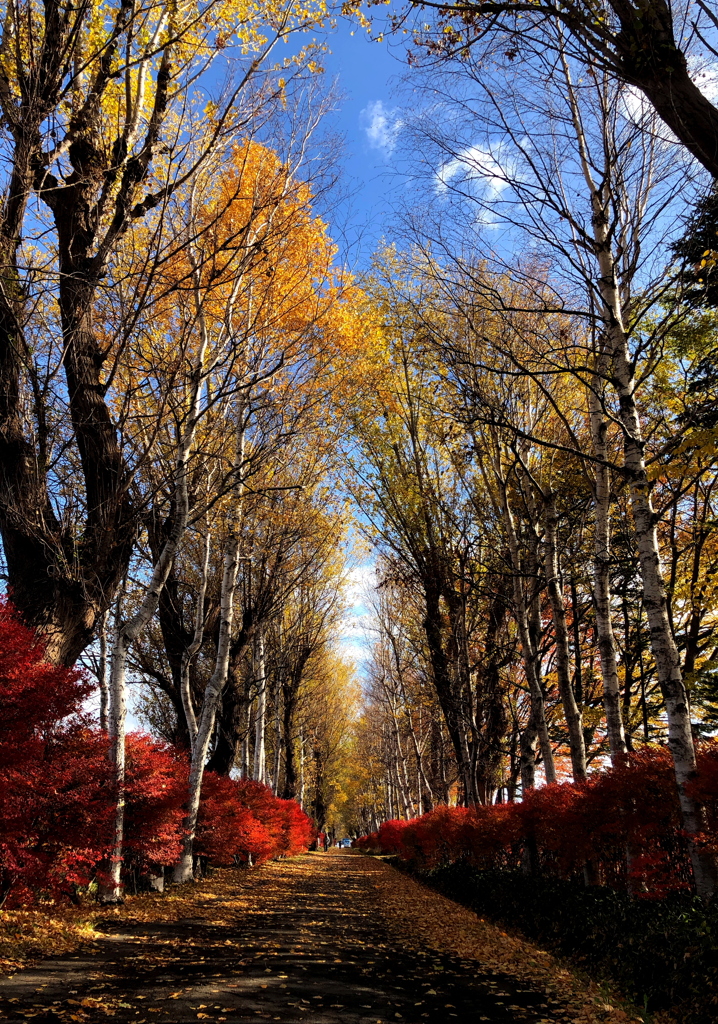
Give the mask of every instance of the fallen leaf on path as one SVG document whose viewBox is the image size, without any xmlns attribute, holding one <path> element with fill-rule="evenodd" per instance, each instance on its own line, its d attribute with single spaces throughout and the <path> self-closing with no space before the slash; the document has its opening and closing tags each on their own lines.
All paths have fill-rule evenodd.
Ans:
<svg viewBox="0 0 718 1024">
<path fill-rule="evenodd" d="M 363 857 L 373 875 L 378 904 L 389 930 L 403 945 L 423 954 L 427 948 L 440 951 L 480 965 L 478 969 L 504 975 L 552 998 L 552 1009 L 556 1014 L 567 1013 L 575 1024 L 625 1024 L 639 1015 L 636 1008 L 629 1014 L 621 1006 L 620 992 L 615 994 L 615 1004 L 608 1003 L 598 984 L 581 976 L 566 963 L 520 935 L 510 933 L 405 874 L 374 858 Z M 655 1024 L 674 1024 L 668 1013 L 657 1013 L 651 1017 Z M 427 995 L 436 995 L 436 990 L 429 989 Z M 440 965 L 432 963 L 432 970 L 437 970 Z"/>
</svg>

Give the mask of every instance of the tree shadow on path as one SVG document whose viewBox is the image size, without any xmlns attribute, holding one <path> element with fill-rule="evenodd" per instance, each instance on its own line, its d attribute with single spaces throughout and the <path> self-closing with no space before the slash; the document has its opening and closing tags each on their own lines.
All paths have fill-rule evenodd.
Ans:
<svg viewBox="0 0 718 1024">
<path fill-rule="evenodd" d="M 266 1020 L 320 1024 L 451 1024 L 455 1022 L 548 1022 L 553 1018 L 545 996 L 494 972 L 481 973 L 478 963 L 429 950 L 405 950 L 387 933 L 372 878 L 363 856 L 308 855 L 260 869 L 251 886 L 252 906 L 227 923 L 221 896 L 208 901 L 197 891 L 197 911 L 224 917 L 221 923 L 200 916 L 163 924 L 111 919 L 99 926 L 107 936 L 83 947 L 77 954 L 50 959 L 0 982 L 0 1019 L 10 1021 L 66 1022 L 111 1020 L 136 1024 Z"/>
</svg>

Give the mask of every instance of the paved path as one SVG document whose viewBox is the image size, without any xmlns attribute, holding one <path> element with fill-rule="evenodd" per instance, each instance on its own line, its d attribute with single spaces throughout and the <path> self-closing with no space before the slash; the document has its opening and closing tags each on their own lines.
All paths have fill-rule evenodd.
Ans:
<svg viewBox="0 0 718 1024">
<path fill-rule="evenodd" d="M 428 950 L 406 950 L 387 933 L 369 859 L 351 855 L 308 855 L 258 870 L 250 883 L 251 908 L 212 924 L 198 891 L 198 905 L 204 916 L 165 924 L 118 921 L 107 923 L 108 935 L 71 956 L 51 959 L 0 982 L 0 1020 L 53 1022 L 110 1020 L 138 1024 L 151 1022 L 244 1021 L 266 1020 L 320 1024 L 450 1024 L 454 1022 L 548 1022 L 553 1018 L 544 997 L 494 973 L 477 973 L 477 963 Z M 210 914 L 221 917 L 222 895 L 212 898 Z"/>
</svg>

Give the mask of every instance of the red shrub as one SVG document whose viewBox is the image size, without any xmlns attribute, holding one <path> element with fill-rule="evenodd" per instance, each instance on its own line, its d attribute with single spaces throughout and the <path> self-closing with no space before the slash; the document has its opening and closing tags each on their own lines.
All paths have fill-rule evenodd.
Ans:
<svg viewBox="0 0 718 1024">
<path fill-rule="evenodd" d="M 282 818 L 283 844 L 282 854 L 288 856 L 294 856 L 308 849 L 314 837 L 314 828 L 311 821 L 302 809 L 298 802 L 294 800 L 277 799 Z"/>
<path fill-rule="evenodd" d="M 43 648 L 7 602 L 0 599 L 0 906 L 7 895 L 10 906 L 32 902 L 40 892 L 56 895 L 70 892 L 74 884 L 85 884 L 93 877 L 97 865 L 111 853 L 116 797 L 106 735 L 91 726 L 81 707 L 94 686 L 81 672 L 46 664 Z M 251 858 L 255 863 L 305 850 L 313 834 L 309 820 L 296 802 L 277 799 L 268 787 L 249 781 L 238 781 L 209 774 L 205 776 L 195 850 L 220 865 Z M 145 870 L 176 861 L 180 853 L 188 770 L 184 755 L 144 734 L 130 734 L 127 738 L 125 813 L 125 865 Z"/>
<path fill-rule="evenodd" d="M 478 805 L 471 808 L 465 823 L 466 842 L 468 849 L 468 856 L 472 863 L 481 868 L 496 867 L 515 867 L 524 839 L 521 816 L 520 815 L 521 805 L 516 803 L 509 803 L 492 806 Z"/>
<path fill-rule="evenodd" d="M 539 871 L 565 878 L 586 873 L 596 881 L 654 898 L 689 887 L 691 876 L 685 838 L 681 829 L 678 800 L 670 752 L 664 747 L 646 747 L 626 757 L 622 765 L 598 772 L 585 785 L 556 784 L 529 791 L 521 802 L 465 809 L 442 807 L 411 821 L 388 820 L 375 833 L 355 841 L 357 849 L 395 854 L 423 869 L 464 859 L 482 868 L 517 868 L 527 853 Z M 718 742 L 705 743 L 699 750 L 697 776 L 690 789 L 706 808 L 706 828 L 700 840 L 718 849 Z"/>
<path fill-rule="evenodd" d="M 409 825 L 408 821 L 395 819 L 383 822 L 378 831 L 378 840 L 382 853 L 398 855 L 403 859 L 410 860 L 411 856 L 410 851 L 403 845 L 403 834 Z"/>
<path fill-rule="evenodd" d="M 168 745 L 145 734 L 132 733 L 127 736 L 126 759 L 125 828 L 124 844 L 126 856 L 143 870 L 177 862 L 182 846 L 182 825 L 185 814 L 184 803 L 187 795 L 188 767 L 185 757 Z"/>
<path fill-rule="evenodd" d="M 194 847 L 196 854 L 208 857 L 212 863 L 220 865 L 232 864 L 236 859 L 247 860 L 249 855 L 260 860 L 270 857 L 273 843 L 269 833 L 248 808 L 240 801 L 236 781 L 226 777 L 207 772 L 204 777 L 198 823 Z"/>
<path fill-rule="evenodd" d="M 215 864 L 229 864 L 237 860 L 259 864 L 271 858 L 296 854 L 307 849 L 313 834 L 311 823 L 296 801 L 278 799 L 266 785 L 250 780 L 235 780 L 207 773 L 204 781 L 195 848 L 197 853 L 205 855 Z"/>
<path fill-rule="evenodd" d="M 352 841 L 352 847 L 372 854 L 378 854 L 383 852 L 378 832 L 374 832 L 357 838 Z"/>
<path fill-rule="evenodd" d="M 80 707 L 93 687 L 80 672 L 47 664 L 43 659 L 43 647 L 24 626 L 8 602 L 0 600 L 0 837 L 0 902 L 7 893 L 9 906 L 30 902 L 40 890 L 57 894 L 69 891 L 73 884 L 89 881 L 95 863 L 108 852 L 112 819 L 112 789 L 104 735 L 89 729 Z"/>
<path fill-rule="evenodd" d="M 247 779 L 240 779 L 236 783 L 241 804 L 252 812 L 256 819 L 260 821 L 269 834 L 270 840 L 270 846 L 267 852 L 253 858 L 255 861 L 277 857 L 283 852 L 285 825 L 283 813 L 278 800 L 274 795 L 269 787 L 259 782 Z"/>
<path fill-rule="evenodd" d="M 411 860 L 420 865 L 430 868 L 455 859 L 460 859 L 468 854 L 466 826 L 467 817 L 470 812 L 466 809 L 441 806 L 418 819 L 408 822 L 402 832 L 402 845 Z"/>
</svg>

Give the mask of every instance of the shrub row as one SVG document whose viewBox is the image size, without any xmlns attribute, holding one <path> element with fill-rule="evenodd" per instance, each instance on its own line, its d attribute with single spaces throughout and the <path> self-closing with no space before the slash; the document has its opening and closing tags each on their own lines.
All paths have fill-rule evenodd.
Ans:
<svg viewBox="0 0 718 1024">
<path fill-rule="evenodd" d="M 108 738 L 82 709 L 93 687 L 80 671 L 45 664 L 42 648 L 6 602 L 0 603 L 0 906 L 26 906 L 41 896 L 68 896 L 97 876 L 111 851 L 116 794 L 108 754 Z M 206 773 L 194 852 L 219 866 L 249 860 L 258 864 L 270 858 L 295 854 L 307 848 L 313 836 L 313 826 L 296 801 L 278 799 L 265 785 L 247 780 L 235 780 Z M 130 734 L 127 745 L 124 869 L 127 874 L 155 873 L 179 859 L 188 777 L 188 755 L 144 734 Z"/>
<path fill-rule="evenodd" d="M 377 832 L 357 840 L 355 845 L 367 851 L 395 855 L 399 864 L 475 911 L 520 929 L 527 935 L 570 955 L 593 974 L 612 977 L 633 1000 L 649 1009 L 671 1007 L 675 1016 L 687 1024 L 707 1024 L 718 1019 L 718 903 L 706 908 L 692 893 L 690 865 L 680 817 L 671 759 L 665 748 L 648 747 L 626 757 L 622 765 L 598 772 L 584 785 L 557 784 L 527 793 L 522 802 L 467 808 L 440 807 L 414 820 L 385 822 Z M 718 742 L 701 745 L 693 791 L 706 807 L 705 829 L 698 841 L 718 850 Z"/>
<path fill-rule="evenodd" d="M 356 841 L 358 847 L 367 851 L 395 854 L 417 870 L 428 870 L 461 861 L 482 870 L 526 871 L 534 875 L 565 880 L 580 879 L 646 898 L 661 898 L 673 892 L 691 892 L 691 873 L 685 836 L 681 828 L 678 802 L 670 753 L 663 747 L 648 747 L 627 756 L 622 765 L 595 773 L 585 785 L 557 784 L 530 791 L 521 802 L 466 808 L 440 807 L 414 820 L 385 822 L 377 832 Z M 691 788 L 707 809 L 705 829 L 697 841 L 718 850 L 718 742 L 705 742 L 698 752 L 698 772 Z"/>
</svg>

